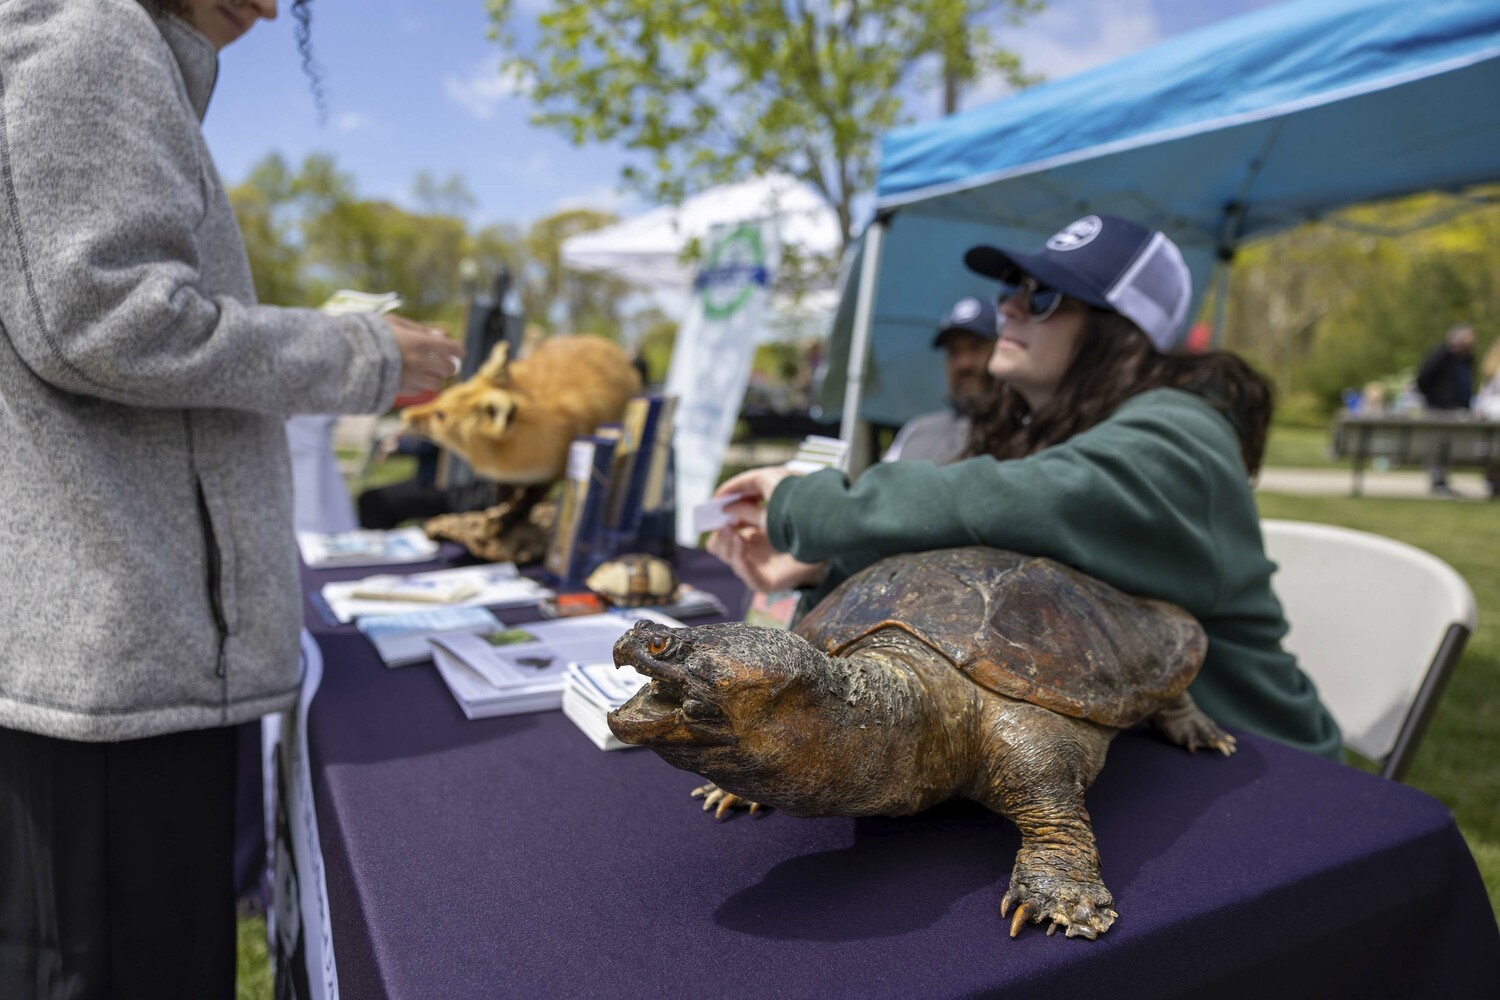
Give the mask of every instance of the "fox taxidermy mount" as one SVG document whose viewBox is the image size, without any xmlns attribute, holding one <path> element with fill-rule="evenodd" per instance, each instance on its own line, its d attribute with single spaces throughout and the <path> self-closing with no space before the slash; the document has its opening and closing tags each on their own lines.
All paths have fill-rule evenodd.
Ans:
<svg viewBox="0 0 1500 1000">
<path fill-rule="evenodd" d="M 401 416 L 406 426 L 463 457 L 478 474 L 504 484 L 527 486 L 550 484 L 563 476 L 572 439 L 593 433 L 600 424 L 619 421 L 630 397 L 642 392 L 641 376 L 622 347 L 598 335 L 556 335 L 544 340 L 523 357 L 510 361 L 506 342 L 497 343 L 486 363 L 468 380 L 449 387 L 430 402 L 403 409 Z"/>
</svg>

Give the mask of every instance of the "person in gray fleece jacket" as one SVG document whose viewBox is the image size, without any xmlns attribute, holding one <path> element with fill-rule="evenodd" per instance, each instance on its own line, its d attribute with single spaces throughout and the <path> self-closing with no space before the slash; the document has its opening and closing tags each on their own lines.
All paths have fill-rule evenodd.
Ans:
<svg viewBox="0 0 1500 1000">
<path fill-rule="evenodd" d="M 380 412 L 402 391 L 434 389 L 457 368 L 458 346 L 411 321 L 258 306 L 241 234 L 199 128 L 219 71 L 217 51 L 276 10 L 276 0 L 0 0 L 0 556 L 0 996 L 233 995 L 234 935 L 230 865 L 235 754 L 232 725 L 291 706 L 298 688 L 301 608 L 285 420 L 290 414 Z"/>
</svg>

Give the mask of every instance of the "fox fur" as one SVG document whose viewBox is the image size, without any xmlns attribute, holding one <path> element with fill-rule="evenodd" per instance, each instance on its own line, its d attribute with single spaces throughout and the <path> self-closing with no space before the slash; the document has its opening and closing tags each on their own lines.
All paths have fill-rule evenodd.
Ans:
<svg viewBox="0 0 1500 1000">
<path fill-rule="evenodd" d="M 463 457 L 478 474 L 505 484 L 532 485 L 555 482 L 564 475 L 569 446 L 575 437 L 593 433 L 599 424 L 619 421 L 629 398 L 642 390 L 641 377 L 624 350 L 613 342 L 595 335 L 560 335 L 543 340 L 525 356 L 511 362 L 505 342 L 497 344 L 486 363 L 470 379 L 448 388 L 430 402 L 402 410 L 404 425 Z"/>
</svg>

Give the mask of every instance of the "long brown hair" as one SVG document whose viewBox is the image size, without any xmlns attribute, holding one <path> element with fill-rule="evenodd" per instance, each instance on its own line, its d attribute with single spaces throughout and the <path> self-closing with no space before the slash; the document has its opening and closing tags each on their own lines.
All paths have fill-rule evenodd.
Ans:
<svg viewBox="0 0 1500 1000">
<path fill-rule="evenodd" d="M 1259 472 L 1275 397 L 1268 381 L 1237 356 L 1221 351 L 1190 355 L 1158 353 L 1136 324 L 1116 313 L 1090 308 L 1076 354 L 1054 396 L 1034 413 L 1020 394 L 1002 383 L 993 389 L 972 418 L 967 456 L 988 455 L 1001 459 L 1025 457 L 1066 440 L 1102 422 L 1126 400 L 1156 388 L 1177 388 L 1202 397 L 1228 418 L 1239 436 L 1243 461 L 1250 476 Z"/>
</svg>

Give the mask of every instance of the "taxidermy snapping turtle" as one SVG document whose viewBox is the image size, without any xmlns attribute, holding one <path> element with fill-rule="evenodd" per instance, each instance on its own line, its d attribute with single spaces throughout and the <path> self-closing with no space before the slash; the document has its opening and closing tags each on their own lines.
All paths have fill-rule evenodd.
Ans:
<svg viewBox="0 0 1500 1000">
<path fill-rule="evenodd" d="M 1012 820 L 1022 841 L 1000 912 L 1015 908 L 1011 937 L 1029 920 L 1093 940 L 1118 916 L 1100 874 L 1098 853 L 1084 800 L 1116 731 L 1146 719 L 1179 746 L 1234 752 L 1235 741 L 1197 708 L 1185 690 L 1202 663 L 1207 639 L 1194 618 L 1172 604 L 1129 596 L 1057 563 L 993 549 L 973 547 L 892 556 L 840 584 L 792 633 L 736 623 L 676 629 L 641 620 L 614 645 L 615 663 L 632 666 L 653 680 L 607 720 L 615 736 L 628 743 L 648 746 L 673 766 L 705 776 L 722 791 L 803 816 L 906 815 L 956 797 L 977 801 Z"/>
</svg>

